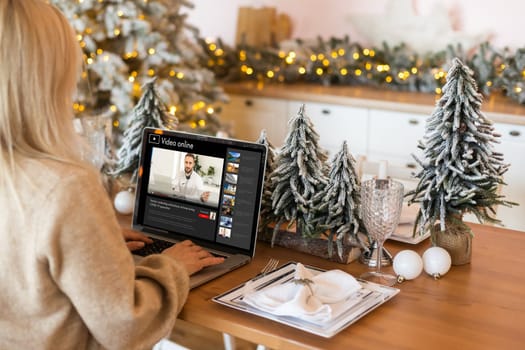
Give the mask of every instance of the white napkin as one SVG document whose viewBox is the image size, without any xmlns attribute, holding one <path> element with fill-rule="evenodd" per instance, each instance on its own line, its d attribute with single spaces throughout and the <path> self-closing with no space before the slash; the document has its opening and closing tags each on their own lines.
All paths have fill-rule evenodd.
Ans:
<svg viewBox="0 0 525 350">
<path fill-rule="evenodd" d="M 294 280 L 257 291 L 247 292 L 243 299 L 244 302 L 256 308 L 269 313 L 280 316 L 291 316 L 299 318 L 309 322 L 320 323 L 331 321 L 333 312 L 330 305 L 343 301 L 355 292 L 361 289 L 361 285 L 350 275 L 340 270 L 332 270 L 314 275 L 309 271 L 300 263 L 298 263 L 295 271 Z"/>
</svg>

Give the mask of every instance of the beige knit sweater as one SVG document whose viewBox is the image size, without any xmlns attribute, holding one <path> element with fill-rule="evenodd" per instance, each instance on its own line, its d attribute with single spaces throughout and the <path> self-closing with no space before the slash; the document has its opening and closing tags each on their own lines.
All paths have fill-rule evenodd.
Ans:
<svg viewBox="0 0 525 350">
<path fill-rule="evenodd" d="M 24 173 L 32 179 L 33 185 L 24 184 L 18 179 L 17 188 L 23 207 L 23 213 L 16 209 L 16 205 L 6 200 L 5 195 L 0 197 L 0 349 L 150 349 L 158 340 L 169 334 L 188 294 L 189 278 L 184 267 L 168 257 L 158 255 L 145 258 L 136 267 L 121 234 L 121 230 L 108 197 L 95 172 L 50 160 L 26 160 L 23 165 Z"/>
</svg>

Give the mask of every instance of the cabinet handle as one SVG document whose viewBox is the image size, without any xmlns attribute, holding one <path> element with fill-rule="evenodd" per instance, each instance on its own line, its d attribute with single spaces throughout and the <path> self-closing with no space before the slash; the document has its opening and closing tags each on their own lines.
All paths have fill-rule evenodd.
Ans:
<svg viewBox="0 0 525 350">
<path fill-rule="evenodd" d="M 332 112 L 328 109 L 324 109 L 320 112 L 323 112 L 321 113 L 327 115 L 331 113 Z"/>
<path fill-rule="evenodd" d="M 248 99 L 246 100 L 245 101 L 245 106 L 249 107 L 253 106 L 253 101 L 249 99 Z"/>
<path fill-rule="evenodd" d="M 409 124 L 413 125 L 417 125 L 419 124 L 419 120 L 415 119 L 411 119 L 407 122 L 409 122 Z"/>
<path fill-rule="evenodd" d="M 516 130 L 513 130 L 509 132 L 509 135 L 512 136 L 517 137 L 521 135 L 521 132 Z"/>
</svg>

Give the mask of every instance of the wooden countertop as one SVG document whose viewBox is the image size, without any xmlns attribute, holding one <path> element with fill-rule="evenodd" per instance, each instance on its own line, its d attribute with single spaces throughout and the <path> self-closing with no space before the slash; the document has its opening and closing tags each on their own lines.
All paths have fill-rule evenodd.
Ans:
<svg viewBox="0 0 525 350">
<path fill-rule="evenodd" d="M 313 84 L 271 84 L 265 85 L 252 82 L 242 82 L 240 83 L 226 83 L 221 85 L 227 93 L 254 96 L 266 97 L 334 104 L 376 109 L 384 109 L 405 112 L 431 114 L 438 98 L 436 95 L 416 92 L 397 91 L 360 86 L 325 86 Z M 525 125 L 525 106 L 511 99 L 500 94 L 492 94 L 483 101 L 482 109 L 488 118 L 495 122 Z"/>
<path fill-rule="evenodd" d="M 439 280 L 434 280 L 424 273 L 416 279 L 395 286 L 402 290 L 398 295 L 335 336 L 327 339 L 259 317 L 214 303 L 211 299 L 256 275 L 271 256 L 277 258 L 283 264 L 291 260 L 327 269 L 341 269 L 357 277 L 368 268 L 357 261 L 347 265 L 334 263 L 320 258 L 279 247 L 272 248 L 266 243 L 258 242 L 256 258 L 249 264 L 191 291 L 188 300 L 179 317 L 183 320 L 275 349 L 448 349 L 521 349 L 525 343 L 525 275 L 523 271 L 525 264 L 525 233 L 483 225 L 471 224 L 474 232 L 472 263 L 461 266 L 453 266 L 449 272 Z M 386 245 L 392 254 L 404 249 L 412 249 L 421 253 L 431 244 L 427 240 L 418 245 L 411 245 L 390 241 Z M 385 269 L 392 271 L 391 267 Z"/>
</svg>

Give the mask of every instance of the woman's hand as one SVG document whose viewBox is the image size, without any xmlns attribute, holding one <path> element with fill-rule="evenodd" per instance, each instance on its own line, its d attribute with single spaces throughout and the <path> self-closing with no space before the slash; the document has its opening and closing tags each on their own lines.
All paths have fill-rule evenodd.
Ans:
<svg viewBox="0 0 525 350">
<path fill-rule="evenodd" d="M 224 261 L 225 258 L 215 257 L 206 250 L 200 246 L 196 245 L 193 242 L 186 240 L 172 246 L 161 253 L 167 255 L 181 263 L 185 266 L 190 276 L 191 275 L 199 271 L 203 268 L 208 266 L 220 264 Z"/>
<path fill-rule="evenodd" d="M 128 229 L 123 228 L 122 230 L 122 234 L 130 251 L 134 251 L 143 248 L 145 244 L 149 244 L 154 242 L 149 238 L 149 237 L 139 232 Z"/>
</svg>

